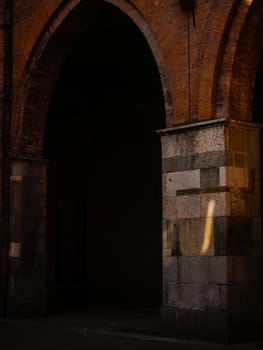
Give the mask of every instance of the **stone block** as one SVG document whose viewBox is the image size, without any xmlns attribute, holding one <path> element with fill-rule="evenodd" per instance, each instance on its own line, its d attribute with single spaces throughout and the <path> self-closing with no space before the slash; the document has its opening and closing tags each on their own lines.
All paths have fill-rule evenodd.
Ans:
<svg viewBox="0 0 263 350">
<path fill-rule="evenodd" d="M 163 257 L 171 257 L 172 255 L 172 250 L 170 249 L 163 249 Z"/>
<path fill-rule="evenodd" d="M 200 195 L 200 203 L 201 209 L 200 216 L 205 218 L 209 216 L 213 217 L 226 216 L 230 215 L 229 200 L 229 193 L 225 192 L 218 192 L 214 193 L 204 193 Z M 214 210 L 210 210 L 211 207 Z M 210 204 L 215 203 L 212 205 Z"/>
<path fill-rule="evenodd" d="M 199 153 L 214 152 L 225 150 L 225 139 L 224 126 L 214 126 L 212 127 L 208 127 L 201 129 L 197 130 L 192 137 L 194 137 L 195 141 L 194 150 L 195 148 L 195 153 Z"/>
<path fill-rule="evenodd" d="M 176 225 L 174 221 L 168 220 L 164 220 L 163 229 L 163 249 L 168 250 L 170 251 L 170 255 L 179 255 L 180 253 L 180 249 L 179 245 L 178 236 Z"/>
<path fill-rule="evenodd" d="M 175 195 L 174 197 L 164 197 L 163 200 L 163 218 L 166 220 L 176 220 L 177 216 L 177 203 Z"/>
<path fill-rule="evenodd" d="M 227 255 L 227 249 L 228 243 L 227 245 L 228 225 L 228 217 L 215 217 L 214 220 L 214 248 L 215 256 L 223 256 Z"/>
<path fill-rule="evenodd" d="M 162 137 L 161 135 L 162 147 L 162 157 L 165 158 L 169 158 L 174 157 L 177 155 L 176 148 L 177 139 L 176 135 L 163 135 Z"/>
<path fill-rule="evenodd" d="M 244 155 L 242 152 L 242 160 L 239 161 L 239 157 L 237 157 L 236 153 L 228 151 L 219 151 L 217 152 L 209 152 L 184 156 L 180 156 L 168 158 L 163 158 L 162 165 L 163 173 L 166 173 L 199 169 L 216 168 L 235 165 L 236 167 L 240 166 L 244 167 Z"/>
<path fill-rule="evenodd" d="M 231 166 L 233 167 L 220 167 L 220 186 L 227 186 L 237 188 L 249 188 L 250 186 L 250 170 L 247 168 L 235 167 Z"/>
<path fill-rule="evenodd" d="M 226 303 L 225 299 L 222 296 L 220 292 L 220 286 L 217 284 L 209 284 L 207 287 L 205 303 L 206 302 L 206 307 L 222 308 L 226 307 L 225 303 Z"/>
<path fill-rule="evenodd" d="M 249 254 L 251 245 L 251 240 L 252 222 L 250 218 L 246 217 L 228 217 L 227 240 L 227 255 L 245 255 Z"/>
<path fill-rule="evenodd" d="M 190 270 L 189 257 L 178 257 L 178 267 L 177 265 L 178 273 L 178 282 L 181 283 L 189 283 L 190 281 L 190 277 L 189 272 Z"/>
<path fill-rule="evenodd" d="M 200 171 L 198 168 L 197 170 L 187 171 L 169 173 L 165 175 L 164 192 L 164 196 L 175 196 L 177 191 L 179 190 L 192 189 L 200 189 Z"/>
<path fill-rule="evenodd" d="M 178 278 L 178 270 L 177 265 L 178 267 L 177 261 L 177 257 L 168 257 L 164 259 L 163 264 L 163 281 L 166 282 L 177 282 Z"/>
<path fill-rule="evenodd" d="M 205 168 L 201 169 L 201 175 L 200 173 L 201 179 L 201 188 L 203 189 L 207 189 L 220 186 L 219 185 L 219 168 L 215 167 L 211 168 Z"/>
<path fill-rule="evenodd" d="M 219 285 L 214 284 L 188 283 L 168 283 L 168 305 L 176 307 L 185 309 L 194 308 L 204 309 L 210 306 L 217 307 L 223 307 L 222 303 L 223 301 L 220 294 L 220 289 Z"/>
<path fill-rule="evenodd" d="M 163 158 L 169 158 L 179 156 L 183 156 L 202 153 L 210 152 L 214 152 L 221 151 L 225 149 L 225 143 L 224 126 L 219 126 L 217 125 L 193 130 L 187 129 L 183 133 L 181 129 L 177 134 L 175 133 L 171 135 L 162 135 L 162 150 Z"/>
<path fill-rule="evenodd" d="M 225 140 L 225 148 L 236 152 L 248 152 L 249 149 L 248 144 L 249 146 L 248 138 L 248 134 L 247 130 L 241 127 L 235 126 L 228 126 L 230 127 L 226 127 Z"/>
<path fill-rule="evenodd" d="M 196 154 L 192 156 L 193 158 L 192 163 L 195 169 L 196 168 L 204 169 L 209 168 L 218 168 L 225 165 L 230 164 L 228 163 L 232 164 L 232 157 L 230 152 L 220 151 L 216 151 L 218 152 L 209 152 L 198 154 Z"/>
<path fill-rule="evenodd" d="M 196 218 L 200 217 L 200 195 L 198 194 L 193 194 L 191 195 L 182 195 L 178 197 L 174 196 L 175 197 L 164 197 L 163 200 L 163 218 L 167 220 L 172 220 L 190 218 Z"/>
<path fill-rule="evenodd" d="M 192 309 L 187 308 L 167 307 L 161 307 L 161 335 L 179 338 L 196 339 L 216 342 L 221 343 L 228 343 L 228 338 L 229 324 L 228 322 L 228 310 L 218 310 L 215 308 L 209 308 L 208 310 L 204 310 L 196 308 Z M 192 346 L 196 348 L 196 344 Z"/>
<path fill-rule="evenodd" d="M 178 231 L 179 243 L 181 255 L 186 256 L 199 256 L 201 253 L 202 247 L 204 240 L 205 232 L 206 218 L 197 218 L 195 219 L 186 219 L 178 220 L 176 225 L 178 229 L 176 230 Z M 213 236 L 206 252 L 206 256 L 214 255 L 214 245 L 213 243 L 214 239 Z"/>
<path fill-rule="evenodd" d="M 208 279 L 209 283 L 214 284 L 226 284 L 229 282 L 228 269 L 228 257 L 226 256 L 215 256 L 213 257 L 209 257 L 208 260 L 208 275 L 209 275 Z"/>
<path fill-rule="evenodd" d="M 229 307 L 229 288 L 228 290 L 229 285 L 227 284 L 220 284 L 218 285 L 219 289 L 219 303 L 218 307 L 221 309 L 228 309 Z"/>
<path fill-rule="evenodd" d="M 206 257 L 186 257 L 180 256 L 182 257 L 178 257 L 178 281 L 184 283 L 199 283 L 203 284 L 208 283 L 209 278 L 208 269 L 208 258 Z"/>
<path fill-rule="evenodd" d="M 228 258 L 228 263 L 229 279 L 230 283 L 235 284 L 257 284 L 261 283 L 262 279 L 262 258 L 259 256 L 232 256 Z"/>
<path fill-rule="evenodd" d="M 229 166 L 234 165 L 232 166 L 243 168 L 247 168 L 249 164 L 249 157 L 248 153 L 242 152 L 234 152 L 234 151 L 232 152 L 233 156 L 233 160 L 232 164 L 228 164 Z"/>
<path fill-rule="evenodd" d="M 186 171 L 194 169 L 193 158 L 193 156 L 187 156 L 183 157 L 177 156 L 179 157 L 165 158 L 163 159 L 162 163 L 162 167 L 163 173 L 166 173 L 180 171 Z"/>
<path fill-rule="evenodd" d="M 187 195 L 183 196 L 183 195 L 176 198 L 176 206 L 175 204 L 176 212 L 176 219 L 192 218 L 196 218 L 200 217 L 200 197 L 199 193 L 194 195 Z"/>
<path fill-rule="evenodd" d="M 214 168 L 218 168 L 224 166 L 232 166 L 234 162 L 232 152 L 219 151 L 217 152 L 210 152 L 190 155 L 184 156 L 180 156 L 168 158 L 163 158 L 162 165 L 163 173 L 167 173 L 181 171 L 186 171 L 198 169 Z"/>
<path fill-rule="evenodd" d="M 248 255 L 251 249 L 252 231 L 252 222 L 251 218 L 247 217 L 215 217 L 214 220 L 214 241 L 215 255 Z"/>
</svg>

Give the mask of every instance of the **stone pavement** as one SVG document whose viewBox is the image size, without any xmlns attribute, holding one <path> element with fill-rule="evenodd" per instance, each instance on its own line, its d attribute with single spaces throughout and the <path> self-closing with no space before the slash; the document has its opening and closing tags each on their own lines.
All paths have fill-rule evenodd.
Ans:
<svg viewBox="0 0 263 350">
<path fill-rule="evenodd" d="M 167 338 L 159 336 L 159 314 L 153 310 L 115 310 L 111 309 L 103 310 L 94 309 L 84 313 L 76 312 L 78 313 L 71 312 L 40 318 L 14 319 L 0 320 L 0 350 L 7 350 L 104 350 L 108 349 L 137 350 L 205 350 L 209 349 L 248 350 L 258 350 L 263 349 L 263 342 L 258 342 L 243 344 L 237 344 L 231 346 Z"/>
</svg>

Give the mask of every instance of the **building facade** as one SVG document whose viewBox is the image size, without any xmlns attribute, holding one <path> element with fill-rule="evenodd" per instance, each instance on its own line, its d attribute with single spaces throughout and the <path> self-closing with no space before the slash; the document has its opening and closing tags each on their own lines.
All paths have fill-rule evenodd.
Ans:
<svg viewBox="0 0 263 350">
<path fill-rule="evenodd" d="M 206 339 L 225 342 L 256 338 L 262 322 L 262 286 L 261 175 L 262 159 L 260 131 L 262 122 L 260 91 L 263 85 L 263 35 L 263 8 L 261 0 L 41 0 L 1 0 L 0 5 L 0 28 L 1 150 L 0 311 L 2 316 L 46 313 L 56 301 L 107 304 L 159 304 L 161 308 L 162 330 L 164 334 L 191 339 Z"/>
</svg>

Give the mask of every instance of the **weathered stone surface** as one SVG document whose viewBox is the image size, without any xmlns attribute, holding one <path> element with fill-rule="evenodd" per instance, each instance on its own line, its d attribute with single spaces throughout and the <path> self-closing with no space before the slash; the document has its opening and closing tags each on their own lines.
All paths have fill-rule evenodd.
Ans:
<svg viewBox="0 0 263 350">
<path fill-rule="evenodd" d="M 209 283 L 214 284 L 227 284 L 229 281 L 229 268 L 228 264 L 229 264 L 227 256 L 216 256 L 212 257 L 208 257 L 208 279 Z"/>
<path fill-rule="evenodd" d="M 182 132 L 177 134 L 169 135 L 162 136 L 163 154 L 163 158 L 169 158 L 179 156 L 184 156 L 203 153 L 210 152 L 215 152 L 225 150 L 224 142 L 224 126 L 220 126 L 208 126 L 201 129 L 191 130 L 186 130 L 183 134 Z"/>
<path fill-rule="evenodd" d="M 234 167 L 220 167 L 220 185 L 223 186 L 229 186 L 237 188 L 249 188 L 250 186 L 250 172 L 248 168 Z"/>
<path fill-rule="evenodd" d="M 163 215 L 164 219 L 168 220 L 172 220 L 188 218 L 196 218 L 200 217 L 200 195 L 198 194 L 195 194 L 191 195 L 184 195 L 177 197 L 176 196 L 172 197 L 164 197 L 163 200 Z"/>
<path fill-rule="evenodd" d="M 248 132 L 245 128 L 235 125 L 231 124 L 233 125 L 227 127 L 226 129 L 225 140 L 225 145 L 226 149 L 229 149 L 236 152 L 248 152 Z"/>
<path fill-rule="evenodd" d="M 215 167 L 211 168 L 201 169 L 201 175 L 200 173 L 201 179 L 201 187 L 202 189 L 206 189 L 219 186 L 219 168 Z"/>
<path fill-rule="evenodd" d="M 216 217 L 214 220 L 214 239 L 215 255 L 246 255 L 250 252 L 251 248 L 251 240 L 253 235 L 252 230 L 252 220 L 247 217 Z"/>
<path fill-rule="evenodd" d="M 163 249 L 163 257 L 170 257 L 174 254 L 172 254 L 172 250 L 170 249 Z"/>
<path fill-rule="evenodd" d="M 208 279 L 209 275 L 208 273 L 209 269 L 208 262 L 208 258 L 206 257 L 185 257 L 181 256 L 179 257 L 178 258 L 178 281 L 182 283 L 201 283 L 205 284 L 208 283 Z"/>
<path fill-rule="evenodd" d="M 204 309 L 210 306 L 215 307 L 225 308 L 226 306 L 225 304 L 226 300 L 222 299 L 220 295 L 220 290 L 219 285 L 215 284 L 179 283 L 168 283 L 168 305 L 183 309 L 195 308 Z"/>
<path fill-rule="evenodd" d="M 262 258 L 259 256 L 255 257 L 249 256 L 232 256 L 228 258 L 228 267 L 229 279 L 230 283 L 235 284 L 256 284 L 262 282 Z"/>
<path fill-rule="evenodd" d="M 184 337 L 188 339 L 203 339 L 218 342 L 228 342 L 229 333 L 228 310 L 219 310 L 215 308 L 210 308 L 203 310 L 198 308 L 190 309 L 187 308 L 181 309 L 174 307 L 168 307 L 166 306 L 161 308 L 162 328 L 161 330 L 163 335 L 175 337 Z"/>
<path fill-rule="evenodd" d="M 200 195 L 201 210 L 200 215 L 202 217 L 207 217 L 209 212 L 210 212 L 209 207 L 213 207 L 213 211 L 211 212 L 209 216 L 216 217 L 222 216 L 226 216 L 230 215 L 229 200 L 229 193 L 224 192 L 220 192 L 218 193 L 211 193 L 207 194 L 205 193 Z M 214 203 L 213 206 L 210 204 Z"/>
<path fill-rule="evenodd" d="M 175 196 L 177 191 L 179 190 L 190 189 L 199 189 L 200 187 L 200 170 L 194 170 L 192 171 L 186 171 L 170 173 L 163 175 L 165 178 L 164 191 L 163 195 L 166 196 Z"/>
<path fill-rule="evenodd" d="M 168 158 L 164 158 L 162 163 L 163 169 L 163 173 L 166 173 L 179 171 L 183 171 L 206 168 L 211 168 L 223 166 L 227 165 L 231 166 L 233 163 L 233 157 L 232 152 L 226 151 L 220 151 L 216 152 L 210 152 L 185 156 L 179 157 L 181 156 Z"/>
<path fill-rule="evenodd" d="M 230 215 L 234 217 L 237 216 L 247 216 L 248 212 L 249 203 L 248 202 L 248 193 L 245 193 L 235 188 L 233 189 L 232 189 L 229 196 L 230 204 Z"/>
<path fill-rule="evenodd" d="M 205 231 L 206 220 L 203 218 L 197 218 L 195 219 L 188 219 L 178 220 L 176 224 L 179 239 L 180 251 L 183 256 L 199 256 L 201 251 L 204 239 Z M 214 245 L 210 244 L 208 249 L 205 255 L 214 255 Z M 212 236 L 212 241 L 214 240 Z"/>
<path fill-rule="evenodd" d="M 176 255 L 180 254 L 180 249 L 178 235 L 175 222 L 171 220 L 163 220 L 163 249 L 168 250 L 170 251 L 169 257 L 171 255 Z"/>
<path fill-rule="evenodd" d="M 178 266 L 177 257 L 168 257 L 163 260 L 163 281 L 166 282 L 177 282 L 178 278 Z"/>
<path fill-rule="evenodd" d="M 175 195 L 174 197 L 164 197 L 163 200 L 163 218 L 166 220 L 175 220 L 177 217 L 177 213 L 176 208 L 177 210 L 177 203 Z"/>
</svg>

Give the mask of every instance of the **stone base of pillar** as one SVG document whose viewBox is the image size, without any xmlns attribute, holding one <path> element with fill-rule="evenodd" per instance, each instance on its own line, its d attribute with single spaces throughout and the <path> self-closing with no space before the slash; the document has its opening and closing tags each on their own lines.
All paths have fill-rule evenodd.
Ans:
<svg viewBox="0 0 263 350">
<path fill-rule="evenodd" d="M 206 310 L 196 309 L 182 309 L 174 307 L 169 307 L 165 306 L 161 308 L 161 332 L 162 336 L 165 336 L 190 340 L 196 340 L 219 343 L 226 344 L 231 344 L 244 342 L 262 340 L 262 322 L 260 314 L 257 319 L 254 312 L 238 312 L 214 308 L 207 308 Z"/>
<path fill-rule="evenodd" d="M 198 339 L 226 343 L 244 341 L 257 338 L 262 316 L 262 262 L 260 188 L 260 148 L 259 129 L 257 125 L 227 120 L 212 121 L 176 127 L 162 131 L 163 177 L 163 293 L 162 326 L 163 334 L 190 339 Z"/>
</svg>

